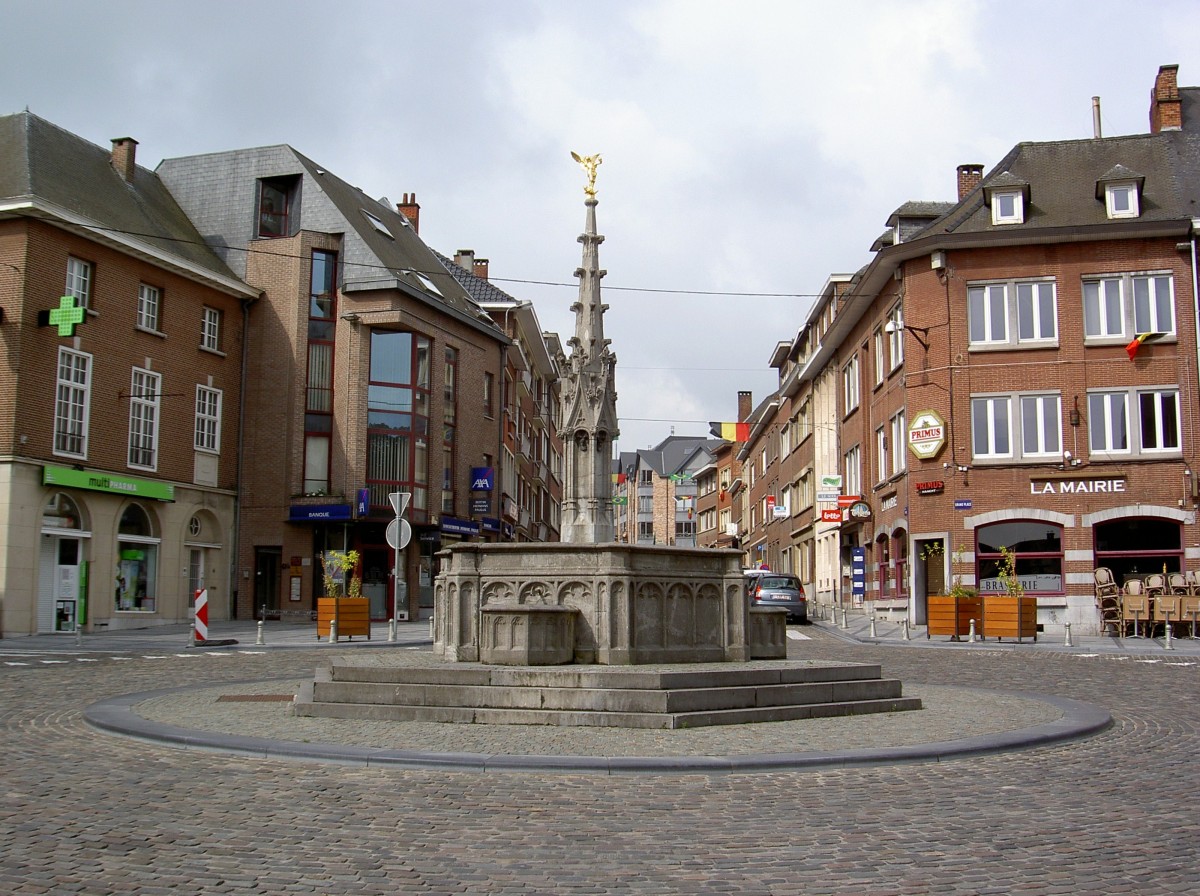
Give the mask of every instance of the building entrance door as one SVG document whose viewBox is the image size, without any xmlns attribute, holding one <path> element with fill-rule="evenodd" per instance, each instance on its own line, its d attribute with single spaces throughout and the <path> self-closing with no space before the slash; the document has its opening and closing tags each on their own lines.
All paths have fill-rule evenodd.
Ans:
<svg viewBox="0 0 1200 896">
<path fill-rule="evenodd" d="M 261 618 L 263 613 L 268 617 L 279 618 L 280 598 L 282 547 L 255 547 L 255 568 L 254 611 L 255 616 Z"/>
<path fill-rule="evenodd" d="M 40 563 L 38 606 L 38 633 L 65 632 L 74 632 L 80 618 L 81 542 L 78 538 L 49 536 L 43 539 Z"/>
</svg>

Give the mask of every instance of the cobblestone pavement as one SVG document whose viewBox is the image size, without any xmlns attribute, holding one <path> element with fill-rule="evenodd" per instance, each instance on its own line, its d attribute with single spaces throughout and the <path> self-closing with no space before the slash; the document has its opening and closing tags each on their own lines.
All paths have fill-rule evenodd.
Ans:
<svg viewBox="0 0 1200 896">
<path fill-rule="evenodd" d="M 0 894 L 114 893 L 351 894 L 416 893 L 576 894 L 669 893 L 793 894 L 1188 893 L 1200 892 L 1198 786 L 1200 659 L 1189 654 L 1095 654 L 973 645 L 969 650 L 851 643 L 811 626 L 812 640 L 792 644 L 793 656 L 877 663 L 915 688 L 945 685 L 1038 692 L 1097 704 L 1113 712 L 1114 726 L 1085 741 L 944 762 L 765 774 L 612 776 L 405 770 L 284 762 L 178 749 L 98 733 L 82 721 L 82 709 L 102 698 L 163 688 L 306 677 L 328 652 L 298 649 L 207 656 L 158 654 L 58 658 L 54 663 L 0 664 L 0 745 L 6 758 L 0 789 Z"/>
</svg>

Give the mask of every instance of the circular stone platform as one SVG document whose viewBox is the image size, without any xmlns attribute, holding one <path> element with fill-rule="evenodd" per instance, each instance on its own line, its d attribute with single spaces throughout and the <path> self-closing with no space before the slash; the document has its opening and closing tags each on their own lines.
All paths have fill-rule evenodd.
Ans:
<svg viewBox="0 0 1200 896">
<path fill-rule="evenodd" d="M 673 730 L 643 730 L 517 725 L 483 725 L 306 718 L 292 716 L 290 702 L 303 680 L 292 678 L 132 694 L 101 701 L 85 709 L 85 721 L 104 731 L 187 749 L 213 750 L 265 758 L 322 761 L 396 768 L 437 768 L 462 771 L 524 770 L 610 774 L 641 772 L 686 774 L 741 773 L 932 761 L 1045 745 L 1084 737 L 1108 728 L 1112 715 L 1100 707 L 1058 697 L 943 686 L 905 686 L 905 693 L 922 699 L 924 709 L 897 713 Z"/>
</svg>

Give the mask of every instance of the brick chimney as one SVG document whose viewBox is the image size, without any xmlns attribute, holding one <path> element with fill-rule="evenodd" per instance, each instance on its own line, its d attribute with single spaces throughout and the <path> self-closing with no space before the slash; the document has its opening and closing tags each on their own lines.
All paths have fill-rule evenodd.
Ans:
<svg viewBox="0 0 1200 896">
<path fill-rule="evenodd" d="M 753 400 L 751 391 L 739 391 L 737 394 L 737 422 L 747 422 L 753 410 Z"/>
<path fill-rule="evenodd" d="M 486 281 L 489 275 L 489 260 L 475 257 L 474 249 L 458 249 L 454 257 L 454 263 L 470 272 L 476 277 Z"/>
<path fill-rule="evenodd" d="M 397 210 L 407 218 L 411 225 L 415 233 L 419 233 L 419 217 L 420 207 L 417 202 L 417 198 L 415 193 L 403 193 L 401 202 L 397 204 Z"/>
<path fill-rule="evenodd" d="M 136 165 L 136 151 L 137 141 L 129 137 L 112 139 L 112 145 L 111 164 L 128 184 L 133 182 Z"/>
<path fill-rule="evenodd" d="M 977 164 L 962 164 L 957 167 L 957 195 L 960 202 L 981 183 L 983 175 L 983 165 Z"/>
<path fill-rule="evenodd" d="M 1182 126 L 1181 100 L 1177 83 L 1178 65 L 1162 65 L 1159 69 L 1151 95 L 1150 120 L 1151 134 L 1166 130 L 1180 130 Z"/>
</svg>

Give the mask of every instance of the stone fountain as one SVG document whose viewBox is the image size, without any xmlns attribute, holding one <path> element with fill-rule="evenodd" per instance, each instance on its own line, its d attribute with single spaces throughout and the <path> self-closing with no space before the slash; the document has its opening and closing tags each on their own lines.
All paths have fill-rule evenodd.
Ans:
<svg viewBox="0 0 1200 896">
<path fill-rule="evenodd" d="M 560 353 L 561 399 L 560 431 L 565 453 L 561 543 L 470 543 L 455 545 L 440 554 L 441 570 L 434 584 L 434 657 L 441 661 L 416 666 L 349 657 L 335 662 L 297 696 L 295 711 L 302 715 L 476 722 L 676 728 L 920 708 L 919 699 L 902 697 L 900 681 L 882 678 L 880 666 L 787 660 L 786 610 L 748 607 L 739 551 L 621 544 L 615 541 L 610 451 L 617 434 L 615 358 L 604 335 L 599 262 L 595 181 L 600 156 L 573 155 L 588 174 L 583 252 L 570 357 Z"/>
</svg>

